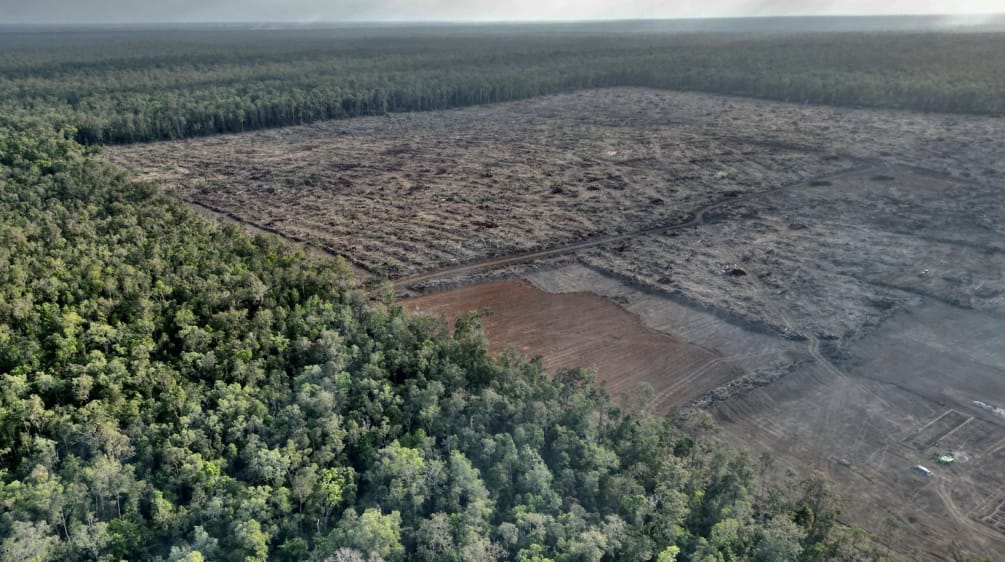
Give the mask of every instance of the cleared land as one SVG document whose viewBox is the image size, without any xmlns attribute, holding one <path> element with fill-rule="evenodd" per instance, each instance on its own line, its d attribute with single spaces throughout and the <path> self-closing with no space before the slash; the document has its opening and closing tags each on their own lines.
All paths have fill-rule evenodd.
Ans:
<svg viewBox="0 0 1005 562">
<path fill-rule="evenodd" d="M 403 277 L 453 264 L 543 249 L 597 237 L 634 233 L 686 221 L 694 210 L 729 197 L 791 185 L 855 167 L 865 159 L 881 158 L 888 164 L 919 165 L 965 179 L 986 183 L 1001 178 L 1005 168 L 1004 129 L 1001 119 L 826 108 L 642 89 L 605 89 L 453 111 L 392 115 L 193 140 L 109 148 L 109 158 L 176 191 L 180 197 L 264 228 L 338 252 L 370 270 Z"/>
<path fill-rule="evenodd" d="M 604 247 L 586 258 L 590 263 L 672 291 L 678 291 L 715 308 L 725 309 L 780 332 L 791 331 L 823 338 L 833 352 L 897 308 L 926 297 L 966 308 L 990 311 L 1005 310 L 1005 202 L 999 186 L 931 176 L 904 166 L 882 165 L 818 185 L 771 194 L 721 208 L 700 227 L 634 238 L 629 244 Z"/>
<path fill-rule="evenodd" d="M 971 401 L 1005 396 L 1005 357 L 1000 335 L 1005 329 L 1004 319 L 927 300 L 888 319 L 850 352 L 851 357 L 836 375 L 811 362 L 771 385 L 737 395 L 713 407 L 730 440 L 774 452 L 785 463 L 825 472 L 841 489 L 849 519 L 869 529 L 883 530 L 878 539 L 917 559 L 948 559 L 951 553 L 1000 557 L 1005 553 L 1005 538 L 988 519 L 1000 501 L 1005 480 L 1001 469 L 1005 460 L 1005 422 L 973 406 Z M 937 456 L 953 451 L 958 459 L 949 466 L 938 465 Z M 910 468 L 919 463 L 935 472 L 927 478 Z M 973 327 L 965 332 L 952 332 L 955 322 Z"/>
<path fill-rule="evenodd" d="M 997 531 L 1000 505 L 1005 499 L 1005 417 L 974 405 L 974 401 L 993 402 L 1005 394 L 1005 317 L 922 298 L 891 314 L 851 345 L 844 360 L 831 361 L 814 350 L 814 339 L 790 340 L 727 312 L 677 294 L 662 294 L 594 267 L 568 265 L 528 275 L 533 284 L 556 295 L 591 290 L 637 314 L 645 325 L 702 348 L 715 350 L 723 364 L 743 371 L 743 376 L 712 390 L 694 403 L 712 411 L 728 440 L 753 452 L 771 451 L 779 467 L 801 474 L 824 472 L 836 485 L 844 501 L 843 520 L 865 527 L 897 559 L 951 560 L 955 556 L 1000 558 L 1005 552 L 1005 536 Z M 951 451 L 957 455 L 953 465 L 938 465 L 936 458 Z M 911 468 L 918 463 L 931 469 L 935 475 L 927 479 Z"/>
<path fill-rule="evenodd" d="M 490 351 L 499 353 L 510 349 L 529 357 L 541 357 L 544 367 L 552 372 L 565 368 L 583 367 L 592 368 L 611 394 L 633 400 L 644 398 L 635 395 L 641 383 L 648 383 L 652 393 L 645 397 L 647 410 L 664 414 L 671 407 L 685 405 L 706 392 L 737 378 L 742 374 L 738 368 L 724 363 L 718 354 L 646 327 L 637 316 L 593 292 L 550 295 L 524 282 L 504 281 L 483 284 L 450 292 L 432 294 L 403 301 L 407 309 L 452 319 L 474 310 L 490 310 L 491 314 L 481 320 L 489 337 Z"/>
<path fill-rule="evenodd" d="M 205 139 L 111 148 L 109 158 L 176 190 L 179 197 L 232 215 L 240 219 L 339 252 L 371 271 L 408 275 L 455 263 L 542 249 L 587 238 L 637 232 L 686 220 L 688 211 L 725 197 L 795 182 L 848 168 L 854 161 L 831 151 L 816 151 L 724 120 L 732 99 L 619 88 L 459 110 L 368 118 Z"/>
<path fill-rule="evenodd" d="M 1005 392 L 1005 123 L 1002 119 L 824 108 L 651 90 L 620 89 L 588 92 L 457 111 L 366 119 L 209 139 L 112 149 L 108 155 L 143 176 L 167 182 L 179 197 L 349 257 L 369 270 L 394 274 L 402 294 L 462 287 L 459 291 L 423 295 L 407 305 L 448 318 L 468 309 L 493 308 L 485 323 L 492 348 L 541 355 L 547 367 L 592 366 L 615 394 L 629 394 L 643 381 L 655 390 L 654 412 L 678 405 L 708 408 L 729 440 L 756 453 L 767 450 L 795 473 L 826 472 L 845 499 L 845 520 L 865 527 L 898 559 L 1005 558 L 1005 471 Z M 500 283 L 467 287 L 486 280 L 517 278 L 532 283 Z M 952 465 L 936 465 L 937 454 L 957 453 Z M 935 471 L 928 479 L 911 468 L 919 463 Z"/>
</svg>

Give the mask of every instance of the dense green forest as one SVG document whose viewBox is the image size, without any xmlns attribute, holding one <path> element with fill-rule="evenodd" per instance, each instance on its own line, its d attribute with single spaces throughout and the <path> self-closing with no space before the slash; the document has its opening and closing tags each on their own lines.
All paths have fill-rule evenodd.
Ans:
<svg viewBox="0 0 1005 562">
<path fill-rule="evenodd" d="M 180 138 L 396 111 L 440 109 L 602 86 L 636 86 L 695 90 L 799 102 L 985 114 L 1005 114 L 1005 33 L 676 33 L 605 31 L 603 27 L 521 26 L 474 28 L 460 26 L 439 28 L 354 28 L 257 31 L 223 30 L 46 32 L 29 30 L 0 32 L 0 113 L 26 115 L 74 127 L 81 143 L 117 143 Z"/>
<path fill-rule="evenodd" d="M 389 300 L 373 301 L 359 289 L 344 261 L 310 258 L 272 238 L 247 236 L 235 228 L 204 221 L 150 185 L 134 184 L 73 139 L 74 133 L 5 124 L 0 130 L 0 561 L 63 560 L 301 560 L 364 561 L 441 560 L 602 561 L 850 560 L 864 557 L 861 534 L 836 524 L 836 500 L 818 477 L 775 488 L 770 458 L 752 462 L 717 443 L 708 417 L 637 418 L 622 410 L 594 386 L 590 373 L 575 370 L 548 377 L 537 363 L 511 356 L 488 356 L 476 317 L 462 319 L 451 334 L 433 320 L 407 316 Z"/>
</svg>

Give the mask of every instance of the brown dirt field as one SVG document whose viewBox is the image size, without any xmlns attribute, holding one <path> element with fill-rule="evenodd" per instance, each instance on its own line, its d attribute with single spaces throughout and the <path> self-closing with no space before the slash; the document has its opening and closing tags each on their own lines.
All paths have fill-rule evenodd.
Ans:
<svg viewBox="0 0 1005 562">
<path fill-rule="evenodd" d="M 680 406 L 741 375 L 739 369 L 725 363 L 719 355 L 644 326 L 638 317 L 604 298 L 592 293 L 548 294 L 524 282 L 505 281 L 484 284 L 405 300 L 401 303 L 409 310 L 453 319 L 472 310 L 490 309 L 492 314 L 482 319 L 491 351 L 498 353 L 511 348 L 528 357 L 541 356 L 545 368 L 551 373 L 564 368 L 585 367 L 593 368 L 611 396 L 635 398 L 640 384 L 647 383 L 652 386 L 652 399 L 646 406 L 649 411 L 663 413 L 676 406 Z"/>
</svg>

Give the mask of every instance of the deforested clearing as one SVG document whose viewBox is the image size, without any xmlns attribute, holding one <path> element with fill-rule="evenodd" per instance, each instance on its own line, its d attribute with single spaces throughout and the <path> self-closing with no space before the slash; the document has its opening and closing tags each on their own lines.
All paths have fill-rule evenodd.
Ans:
<svg viewBox="0 0 1005 562">
<path fill-rule="evenodd" d="M 541 357 L 543 366 L 550 372 L 580 367 L 593 370 L 608 392 L 628 405 L 635 404 L 649 412 L 666 413 L 673 407 L 679 407 L 740 376 L 740 370 L 723 362 L 718 354 L 646 327 L 637 316 L 619 307 L 611 301 L 591 292 L 556 294 L 546 293 L 524 282 L 503 281 L 477 285 L 449 292 L 431 294 L 403 301 L 407 310 L 440 316 L 452 321 L 470 311 L 489 310 L 489 314 L 482 318 L 482 324 L 489 336 L 490 350 L 499 354 L 511 350 L 528 357 Z"/>
</svg>

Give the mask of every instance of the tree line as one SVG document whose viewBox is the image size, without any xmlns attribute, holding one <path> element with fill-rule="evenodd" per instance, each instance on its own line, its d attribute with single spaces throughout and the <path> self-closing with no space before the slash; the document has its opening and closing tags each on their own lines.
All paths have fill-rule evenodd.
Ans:
<svg viewBox="0 0 1005 562">
<path fill-rule="evenodd" d="M 404 30 L 340 31 L 184 31 L 142 34 L 119 32 L 8 34 L 0 54 L 0 109 L 7 115 L 35 117 L 76 129 L 76 140 L 86 144 L 121 143 L 183 138 L 390 112 L 433 110 L 518 99 L 585 88 L 631 86 L 692 90 L 805 103 L 987 114 L 1005 114 L 1005 59 L 1005 33 L 855 33 L 781 34 L 550 32 L 532 27 L 472 31 L 444 29 L 439 35 Z"/>
</svg>

